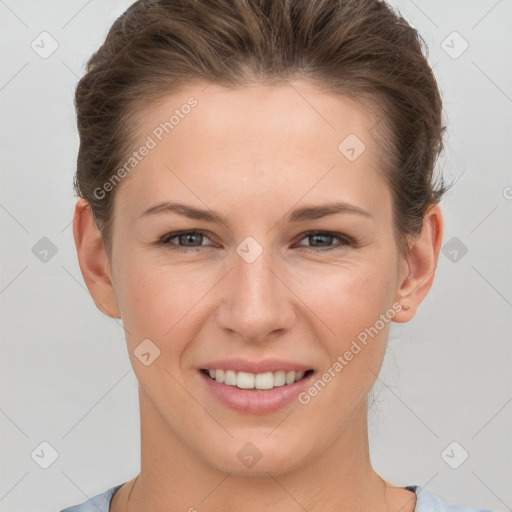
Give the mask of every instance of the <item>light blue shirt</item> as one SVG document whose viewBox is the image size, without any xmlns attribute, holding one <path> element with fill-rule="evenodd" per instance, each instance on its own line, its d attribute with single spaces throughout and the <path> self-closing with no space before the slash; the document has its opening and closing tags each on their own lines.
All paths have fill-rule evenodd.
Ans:
<svg viewBox="0 0 512 512">
<path fill-rule="evenodd" d="M 431 493 L 427 490 L 419 486 L 409 486 L 405 489 L 415 492 L 417 496 L 416 506 L 413 512 L 491 512 L 488 510 L 462 505 L 457 505 L 447 501 Z M 115 493 L 123 484 L 119 484 L 91 498 L 83 503 L 62 510 L 59 512 L 109 512 L 110 508 L 110 503 Z"/>
</svg>

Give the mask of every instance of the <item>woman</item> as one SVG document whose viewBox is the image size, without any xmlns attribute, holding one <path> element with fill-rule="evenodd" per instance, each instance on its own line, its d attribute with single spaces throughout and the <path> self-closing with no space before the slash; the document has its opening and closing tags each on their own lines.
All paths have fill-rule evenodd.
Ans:
<svg viewBox="0 0 512 512">
<path fill-rule="evenodd" d="M 277 511 L 468 511 L 476 508 L 452 505 L 417 485 L 398 487 L 380 477 L 372 468 L 368 448 L 367 398 L 382 365 L 390 323 L 411 320 L 432 286 L 444 229 L 439 203 L 446 186 L 433 178 L 433 168 L 443 145 L 442 103 L 435 79 L 424 56 L 418 33 L 383 2 L 355 0 L 218 0 L 140 0 L 127 10 L 114 24 L 77 87 L 76 100 L 80 146 L 75 184 L 78 195 L 73 227 L 80 268 L 97 307 L 108 316 L 123 319 L 130 358 L 138 380 L 141 423 L 141 472 L 133 479 L 66 511 Z"/>
</svg>

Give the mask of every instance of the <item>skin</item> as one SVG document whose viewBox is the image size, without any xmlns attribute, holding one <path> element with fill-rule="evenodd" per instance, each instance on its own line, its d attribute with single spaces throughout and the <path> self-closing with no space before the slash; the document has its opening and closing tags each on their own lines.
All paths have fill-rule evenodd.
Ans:
<svg viewBox="0 0 512 512">
<path fill-rule="evenodd" d="M 307 406 L 294 401 L 278 412 L 256 415 L 232 411 L 211 397 L 196 368 L 211 360 L 239 356 L 254 360 L 272 357 L 306 363 L 321 375 L 366 327 L 372 326 L 396 301 L 410 307 L 395 314 L 393 322 L 409 322 L 432 285 L 442 238 L 441 209 L 433 205 L 425 216 L 421 233 L 411 241 L 408 255 L 400 254 L 393 233 L 391 193 L 379 169 L 380 156 L 370 128 L 376 123 L 369 109 L 344 97 L 326 93 L 304 80 L 289 84 L 228 89 L 212 84 L 196 84 L 169 96 L 143 113 L 138 131 L 141 141 L 192 95 L 199 103 L 117 187 L 114 209 L 113 250 L 109 259 L 86 200 L 77 201 L 73 229 L 81 272 L 97 307 L 110 317 L 123 319 L 130 358 L 139 383 L 141 423 L 141 473 L 115 493 L 110 509 L 119 512 L 127 509 L 160 511 L 197 509 L 212 512 L 295 511 L 414 511 L 415 494 L 386 482 L 370 466 L 367 429 L 367 396 L 381 367 L 388 337 L 389 322 Z M 370 217 L 348 212 L 296 223 L 287 222 L 286 217 L 296 207 L 336 201 L 346 202 L 368 211 Z M 191 219 L 169 212 L 140 217 L 147 208 L 170 199 L 214 211 L 226 218 L 226 225 Z M 206 236 L 180 242 L 185 254 L 156 243 L 169 232 L 190 229 L 205 230 Z M 366 150 L 352 162 L 337 147 L 351 132 L 364 142 Z M 160 356 L 145 367 L 134 354 L 135 348 L 147 337 L 160 349 Z M 250 235 L 264 251 L 249 264 L 235 250 Z M 263 455 L 252 468 L 245 467 L 236 454 L 250 440 Z M 356 246 L 344 245 L 334 238 L 321 239 L 306 236 L 311 229 L 335 232 L 356 239 Z"/>
</svg>

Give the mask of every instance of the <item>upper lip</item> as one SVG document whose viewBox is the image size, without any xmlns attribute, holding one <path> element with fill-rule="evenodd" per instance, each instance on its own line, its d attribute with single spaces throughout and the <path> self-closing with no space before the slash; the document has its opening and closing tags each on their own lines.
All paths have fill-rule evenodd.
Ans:
<svg viewBox="0 0 512 512">
<path fill-rule="evenodd" d="M 249 360 L 241 358 L 234 358 L 230 359 L 227 359 L 211 361 L 201 366 L 200 369 L 214 369 L 231 370 L 257 374 L 259 373 L 274 372 L 281 370 L 288 371 L 306 371 L 312 369 L 310 366 L 295 362 L 285 360 L 275 359 Z"/>
</svg>

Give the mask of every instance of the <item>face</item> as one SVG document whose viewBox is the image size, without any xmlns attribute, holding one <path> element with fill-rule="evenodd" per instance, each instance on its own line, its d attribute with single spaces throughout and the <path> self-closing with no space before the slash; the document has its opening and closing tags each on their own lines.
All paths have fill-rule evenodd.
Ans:
<svg viewBox="0 0 512 512">
<path fill-rule="evenodd" d="M 375 122 L 369 110 L 343 97 L 325 93 L 308 83 L 297 81 L 290 85 L 227 89 L 214 85 L 198 84 L 170 96 L 145 112 L 140 122 L 140 144 L 150 148 L 117 187 L 114 212 L 111 276 L 119 309 L 126 331 L 130 358 L 139 383 L 144 422 L 164 425 L 166 442 L 174 443 L 208 466 L 235 473 L 284 472 L 297 468 L 336 448 L 341 433 L 364 420 L 365 401 L 382 363 L 390 322 L 398 314 L 397 295 L 407 269 L 394 241 L 390 190 L 379 171 L 380 158 L 371 129 Z M 177 108 L 179 112 L 171 128 L 161 126 Z M 250 470 L 251 458 L 262 456 L 256 467 Z M 184 107 L 191 96 L 197 103 L 192 108 Z"/>
</svg>

